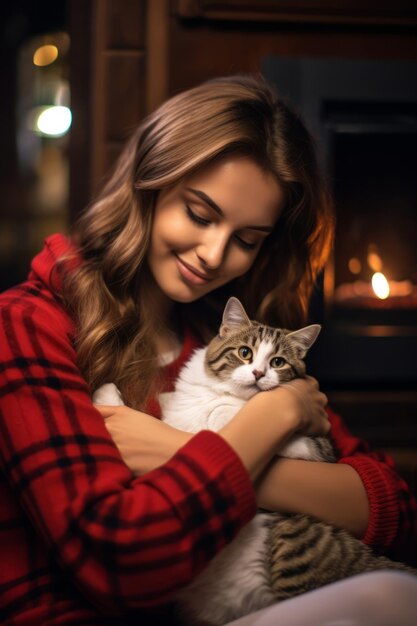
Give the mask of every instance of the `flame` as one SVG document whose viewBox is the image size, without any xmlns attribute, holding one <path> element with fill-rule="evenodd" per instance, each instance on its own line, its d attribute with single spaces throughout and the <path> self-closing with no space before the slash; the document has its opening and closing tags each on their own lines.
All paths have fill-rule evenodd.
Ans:
<svg viewBox="0 0 417 626">
<path fill-rule="evenodd" d="M 384 274 L 380 272 L 377 272 L 373 274 L 371 281 L 373 289 L 376 296 L 381 299 L 386 299 L 390 293 L 390 289 L 388 281 Z"/>
<path fill-rule="evenodd" d="M 375 272 L 381 272 L 382 266 L 382 261 L 380 256 L 375 252 L 370 252 L 367 257 L 367 261 L 370 268 Z"/>
</svg>

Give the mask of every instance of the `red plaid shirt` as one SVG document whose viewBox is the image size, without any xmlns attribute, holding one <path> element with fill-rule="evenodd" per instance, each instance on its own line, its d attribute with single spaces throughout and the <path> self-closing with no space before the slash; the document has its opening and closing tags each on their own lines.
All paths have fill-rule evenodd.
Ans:
<svg viewBox="0 0 417 626">
<path fill-rule="evenodd" d="M 0 460 L 2 471 L 0 478 L 0 620 L 2 624 L 27 626 L 69 624 L 156 624 L 159 616 L 164 624 L 164 609 L 175 590 L 187 583 L 254 515 L 256 508 L 253 486 L 239 458 L 219 435 L 206 431 L 195 435 L 169 462 L 142 477 L 134 479 L 108 433 L 101 417 L 92 404 L 89 389 L 78 369 L 73 345 L 74 323 L 51 290 L 50 275 L 56 259 L 67 250 L 68 242 L 59 235 L 48 238 L 44 251 L 34 259 L 29 281 L 0 295 Z M 337 416 L 331 415 L 334 441 L 343 458 L 359 472 L 367 490 L 371 507 L 371 518 L 365 541 L 381 549 L 408 546 L 415 528 L 415 501 L 395 471 L 392 461 L 384 455 L 369 452 L 365 444 L 348 433 Z M 166 368 L 167 380 L 171 384 L 195 345 L 189 336 L 177 361 Z"/>
</svg>

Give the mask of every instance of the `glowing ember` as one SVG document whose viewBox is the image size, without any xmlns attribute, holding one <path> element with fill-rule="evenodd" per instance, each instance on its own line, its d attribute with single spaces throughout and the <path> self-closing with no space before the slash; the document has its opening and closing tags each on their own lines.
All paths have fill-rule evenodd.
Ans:
<svg viewBox="0 0 417 626">
<path fill-rule="evenodd" d="M 377 272 L 373 274 L 371 282 L 372 283 L 372 287 L 374 291 L 376 296 L 381 299 L 387 299 L 390 293 L 390 289 L 388 281 L 382 272 Z"/>
</svg>

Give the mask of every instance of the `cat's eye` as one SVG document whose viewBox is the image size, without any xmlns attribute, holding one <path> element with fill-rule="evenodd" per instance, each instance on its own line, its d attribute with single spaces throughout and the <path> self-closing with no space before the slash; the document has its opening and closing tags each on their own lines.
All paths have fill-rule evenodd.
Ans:
<svg viewBox="0 0 417 626">
<path fill-rule="evenodd" d="M 270 364 L 272 368 L 279 368 L 283 366 L 286 362 L 284 358 L 280 357 L 275 357 L 271 359 Z"/>
<path fill-rule="evenodd" d="M 246 346 L 243 346 L 239 348 L 238 353 L 241 358 L 248 361 L 252 358 L 253 353 L 251 349 L 250 348 Z"/>
</svg>

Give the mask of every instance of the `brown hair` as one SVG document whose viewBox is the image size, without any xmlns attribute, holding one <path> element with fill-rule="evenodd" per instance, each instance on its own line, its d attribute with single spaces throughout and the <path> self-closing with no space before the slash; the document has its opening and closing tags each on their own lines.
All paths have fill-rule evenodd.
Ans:
<svg viewBox="0 0 417 626">
<path fill-rule="evenodd" d="M 84 262 L 65 280 L 64 295 L 78 322 L 77 352 L 80 367 L 93 389 L 106 382 L 116 382 L 130 406 L 143 407 L 149 394 L 155 391 L 156 356 L 152 341 L 155 323 L 147 298 L 149 279 L 146 257 L 150 239 L 153 212 L 159 192 L 226 155 L 249 155 L 260 167 L 276 176 L 285 193 L 285 207 L 273 233 L 267 237 L 252 267 L 243 279 L 238 279 L 193 303 L 177 306 L 176 310 L 204 341 L 216 330 L 227 297 L 233 294 L 240 298 L 250 317 L 265 323 L 295 328 L 305 321 L 309 298 L 318 272 L 322 269 L 328 254 L 333 232 L 333 220 L 331 206 L 319 169 L 312 140 L 298 116 L 289 109 L 262 78 L 234 76 L 209 81 L 169 99 L 139 125 L 122 153 L 112 176 L 97 199 L 81 216 L 74 228 L 73 238 Z"/>
</svg>

